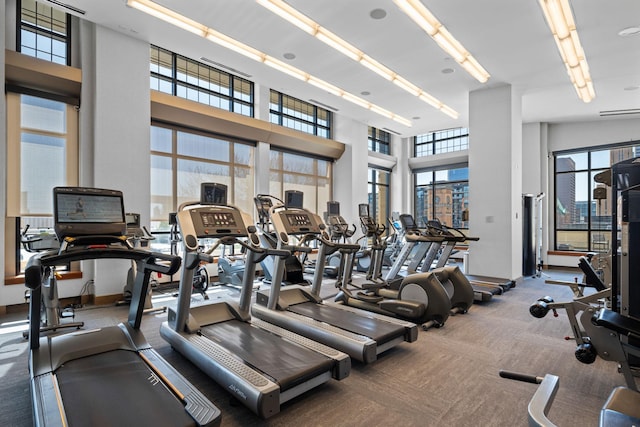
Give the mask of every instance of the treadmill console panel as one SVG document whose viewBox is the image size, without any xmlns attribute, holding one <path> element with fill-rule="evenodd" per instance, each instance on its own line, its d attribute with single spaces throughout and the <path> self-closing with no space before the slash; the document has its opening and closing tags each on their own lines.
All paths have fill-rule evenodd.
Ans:
<svg viewBox="0 0 640 427">
<path fill-rule="evenodd" d="M 274 226 L 279 233 L 280 234 L 284 233 L 288 235 L 315 234 L 320 234 L 321 230 L 313 214 L 303 209 L 287 209 L 275 213 L 274 219 L 272 218 Z"/>
<path fill-rule="evenodd" d="M 243 216 L 242 212 L 235 208 L 227 206 L 220 206 L 210 205 L 197 207 L 179 212 L 177 216 L 181 232 L 187 245 L 191 248 L 191 243 L 194 239 L 209 238 L 234 237 L 247 237 L 248 233 Z"/>
</svg>

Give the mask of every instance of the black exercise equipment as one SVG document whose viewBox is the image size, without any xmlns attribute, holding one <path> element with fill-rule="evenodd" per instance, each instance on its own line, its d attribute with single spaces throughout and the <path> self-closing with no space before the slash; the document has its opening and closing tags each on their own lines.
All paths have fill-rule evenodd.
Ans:
<svg viewBox="0 0 640 427">
<path fill-rule="evenodd" d="M 179 269 L 181 262 L 179 257 L 132 248 L 127 239 L 122 195 L 120 191 L 72 187 L 55 187 L 54 192 L 54 210 L 55 230 L 61 245 L 58 251 L 43 252 L 31 257 L 25 272 L 25 285 L 31 289 L 29 339 L 29 369 L 35 426 L 98 425 L 135 425 L 210 426 L 220 424 L 220 411 L 148 345 L 140 328 L 151 273 L 173 274 Z M 76 261 L 114 258 L 134 260 L 138 268 L 127 323 L 59 335 L 40 337 L 40 303 L 42 296 L 42 281 L 47 268 Z"/>
</svg>

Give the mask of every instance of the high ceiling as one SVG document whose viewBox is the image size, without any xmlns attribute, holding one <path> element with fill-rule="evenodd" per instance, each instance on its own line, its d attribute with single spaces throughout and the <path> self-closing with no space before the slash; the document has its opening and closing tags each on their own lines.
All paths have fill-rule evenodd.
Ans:
<svg viewBox="0 0 640 427">
<path fill-rule="evenodd" d="M 618 33 L 627 28 L 640 26 L 640 0 L 572 0 L 571 4 L 580 39 L 589 65 L 596 95 L 592 102 L 584 103 L 579 99 L 569 79 L 537 0 L 421 0 L 492 76 L 483 84 L 472 78 L 390 0 L 286 0 L 289 4 L 321 25 L 459 112 L 459 118 L 454 120 L 274 14 L 253 0 L 157 0 L 160 4 L 377 105 L 412 121 L 412 127 L 407 127 L 220 46 L 127 6 L 125 0 L 63 0 L 67 4 L 85 11 L 83 18 L 122 33 L 154 44 L 197 60 L 208 59 L 247 75 L 249 80 L 304 100 L 329 106 L 340 114 L 375 127 L 407 136 L 468 124 L 468 97 L 470 91 L 509 84 L 522 93 L 523 122 L 598 121 L 604 112 L 616 111 L 614 117 L 627 118 L 640 117 L 640 34 L 623 37 Z M 386 13 L 383 19 L 372 19 L 371 11 L 382 8 Z M 295 59 L 285 59 L 285 54 L 295 54 Z"/>
</svg>

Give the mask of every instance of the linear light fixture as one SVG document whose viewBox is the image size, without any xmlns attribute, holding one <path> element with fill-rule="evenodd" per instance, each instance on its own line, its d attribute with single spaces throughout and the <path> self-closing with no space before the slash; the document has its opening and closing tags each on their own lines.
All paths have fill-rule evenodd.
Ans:
<svg viewBox="0 0 640 427">
<path fill-rule="evenodd" d="M 595 96 L 594 87 L 590 76 L 589 69 L 577 32 L 573 16 L 568 0 L 538 0 L 543 11 L 545 18 L 554 38 L 562 59 L 565 65 L 571 81 L 575 88 L 579 98 L 586 103 L 590 102 Z"/>
<path fill-rule="evenodd" d="M 425 99 L 419 95 L 424 94 L 430 99 L 434 97 L 399 75 L 387 67 L 330 31 L 323 27 L 282 0 L 256 0 L 258 4 L 263 6 L 294 25 L 350 58 L 358 62 L 362 65 L 384 78 L 394 83 L 399 87 L 423 100 Z M 428 102 L 428 103 L 454 119 L 458 118 L 458 113 L 450 107 L 443 109 L 440 107 L 444 104 L 436 99 L 435 103 Z"/>
<path fill-rule="evenodd" d="M 453 58 L 472 76 L 481 83 L 485 83 L 489 79 L 490 75 L 464 47 L 419 0 L 393 0 L 395 4 L 432 38 L 445 52 Z"/>
<path fill-rule="evenodd" d="M 128 0 L 127 5 L 153 16 L 166 22 L 203 37 L 207 34 L 207 28 L 203 25 L 198 23 L 169 9 L 148 0 Z"/>
<path fill-rule="evenodd" d="M 394 120 L 408 127 L 412 127 L 412 122 L 405 118 L 380 107 L 341 89 L 331 84 L 249 46 L 215 30 L 214 30 L 149 0 L 127 0 L 127 5 L 135 8 L 164 21 L 206 38 L 206 39 L 245 56 L 324 90 L 332 94 L 383 116 Z M 330 38 L 337 37 L 326 30 L 325 34 Z"/>
</svg>

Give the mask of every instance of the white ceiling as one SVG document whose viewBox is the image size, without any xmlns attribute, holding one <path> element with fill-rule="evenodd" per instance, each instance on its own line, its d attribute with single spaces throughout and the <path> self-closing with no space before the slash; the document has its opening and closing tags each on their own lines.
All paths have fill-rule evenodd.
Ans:
<svg viewBox="0 0 640 427">
<path fill-rule="evenodd" d="M 63 0 L 68 4 L 87 11 L 83 18 L 198 60 L 205 57 L 251 76 L 249 80 L 304 100 L 314 100 L 337 109 L 338 113 L 381 129 L 385 128 L 406 136 L 468 124 L 468 93 L 474 90 L 509 84 L 522 93 L 523 122 L 552 122 L 598 120 L 602 111 L 640 109 L 640 97 L 640 84 L 640 35 L 622 37 L 617 34 L 625 28 L 640 26 L 640 0 L 575 0 L 571 2 L 578 31 L 592 75 L 597 98 L 585 105 L 578 97 L 570 82 L 537 0 L 422 0 L 425 5 L 474 56 L 492 76 L 486 84 L 479 83 L 450 58 L 390 0 L 286 0 L 290 5 L 459 112 L 461 117 L 454 120 L 319 41 L 251 0 L 157 0 L 160 4 L 408 119 L 414 123 L 410 128 L 381 116 L 185 31 L 126 6 L 126 0 Z M 372 19 L 369 13 L 375 9 L 386 10 L 386 18 L 378 20 Z M 286 53 L 296 54 L 295 59 L 288 61 L 282 56 Z M 632 118 L 640 115 L 624 114 L 615 117 Z M 453 73 L 442 73 L 447 68 L 454 69 Z"/>
</svg>

